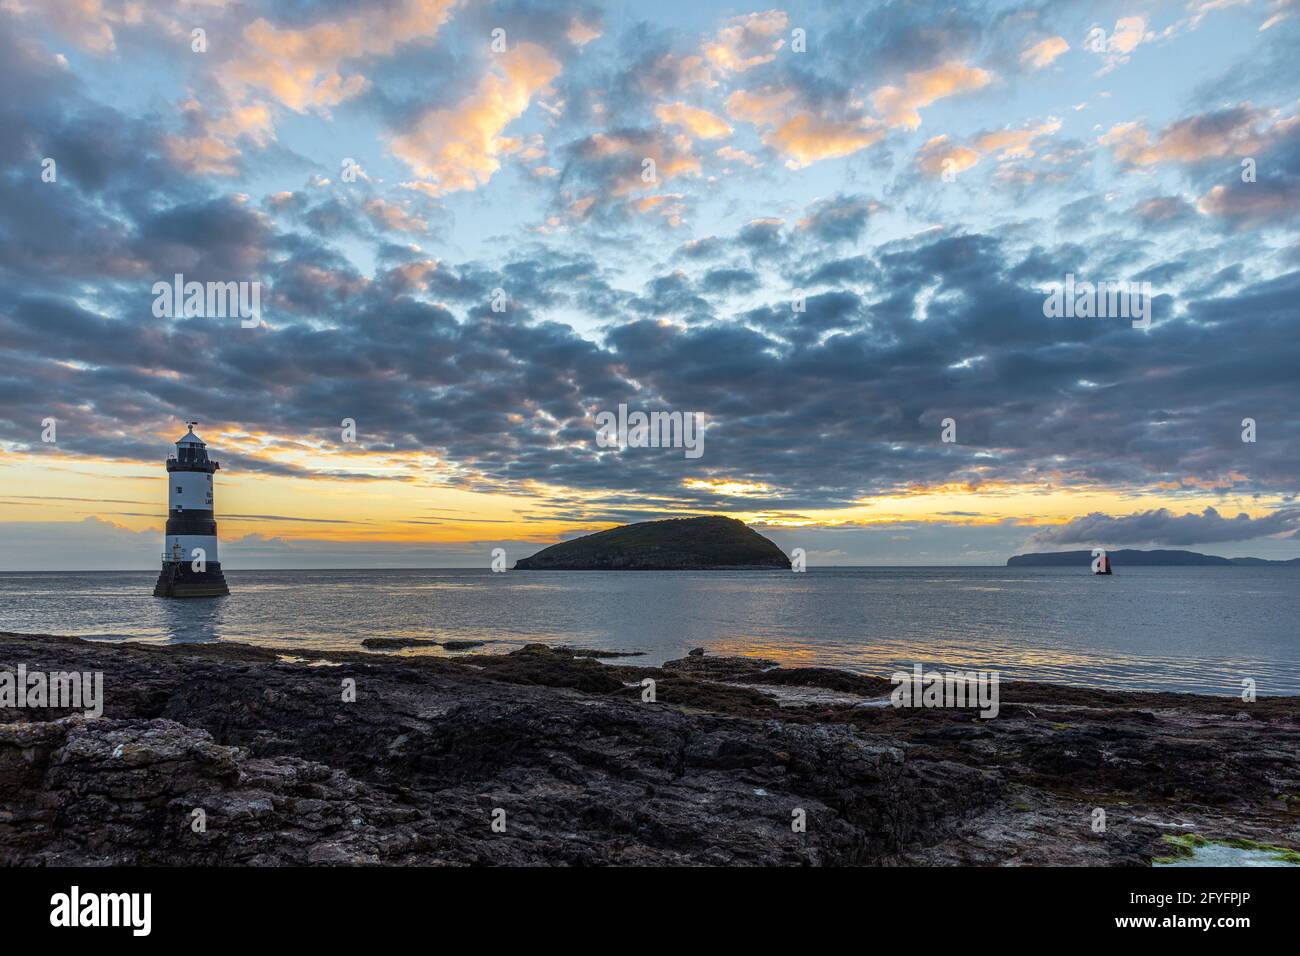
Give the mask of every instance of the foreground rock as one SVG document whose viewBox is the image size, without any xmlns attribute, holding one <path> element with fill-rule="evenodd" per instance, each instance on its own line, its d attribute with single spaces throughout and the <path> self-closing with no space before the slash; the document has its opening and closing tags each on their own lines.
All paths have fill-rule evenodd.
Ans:
<svg viewBox="0 0 1300 956">
<path fill-rule="evenodd" d="M 360 642 L 364 648 L 375 650 L 398 650 L 403 649 L 440 647 L 450 651 L 461 651 L 483 646 L 488 642 L 473 640 L 452 640 L 443 642 L 422 638 L 382 638 L 373 637 L 364 639 Z"/>
<path fill-rule="evenodd" d="M 1144 864 L 1168 853 L 1167 833 L 1300 847 L 1294 795 L 1300 788 L 1300 699 L 1263 699 L 1257 703 L 1180 695 L 1093 692 L 1049 685 L 1003 684 L 1001 716 L 985 721 L 964 710 L 902 710 L 878 706 L 885 682 L 821 668 L 779 669 L 741 659 L 696 657 L 655 668 L 609 665 L 535 644 L 509 655 L 386 657 L 362 653 L 319 653 L 293 664 L 269 649 L 220 644 L 155 647 L 0 634 L 0 670 L 103 671 L 106 702 L 102 719 L 41 710 L 0 709 L 0 864 L 794 864 L 1025 863 Z M 1105 833 L 1091 829 L 1097 806 L 1108 814 Z M 645 677 L 655 680 L 656 703 L 643 703 Z M 343 702 L 344 679 L 355 681 L 356 702 Z M 490 826 L 497 809 L 505 810 L 505 833 Z M 807 832 L 790 827 L 801 809 Z M 196 809 L 207 827 L 195 833 Z"/>
</svg>

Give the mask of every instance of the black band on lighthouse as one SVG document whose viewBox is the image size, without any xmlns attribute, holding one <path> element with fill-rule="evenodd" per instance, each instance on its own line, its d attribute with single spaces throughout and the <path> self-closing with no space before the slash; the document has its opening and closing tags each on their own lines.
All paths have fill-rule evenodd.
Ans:
<svg viewBox="0 0 1300 956">
<path fill-rule="evenodd" d="M 172 512 L 167 519 L 165 531 L 167 536 L 184 535 L 217 535 L 217 527 L 211 511 L 199 511 Z"/>
</svg>

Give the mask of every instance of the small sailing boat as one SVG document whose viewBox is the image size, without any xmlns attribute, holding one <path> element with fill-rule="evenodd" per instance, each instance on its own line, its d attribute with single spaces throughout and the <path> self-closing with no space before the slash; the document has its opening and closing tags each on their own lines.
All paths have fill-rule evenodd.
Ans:
<svg viewBox="0 0 1300 956">
<path fill-rule="evenodd" d="M 1104 554 L 1099 556 L 1099 561 L 1096 566 L 1094 572 L 1095 575 L 1112 575 L 1112 571 L 1108 555 Z"/>
</svg>

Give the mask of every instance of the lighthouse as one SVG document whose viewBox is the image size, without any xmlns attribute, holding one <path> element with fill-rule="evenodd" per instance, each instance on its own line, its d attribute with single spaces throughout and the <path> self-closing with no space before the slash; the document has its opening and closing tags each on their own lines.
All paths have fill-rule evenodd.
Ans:
<svg viewBox="0 0 1300 956">
<path fill-rule="evenodd" d="M 213 477 L 220 464 L 208 457 L 205 443 L 193 433 L 198 422 L 187 422 L 189 431 L 176 442 L 176 453 L 167 458 L 168 488 L 168 509 L 162 557 L 162 569 L 154 591 L 155 597 L 210 597 L 230 594 L 219 561 L 216 523 L 214 518 Z"/>
</svg>

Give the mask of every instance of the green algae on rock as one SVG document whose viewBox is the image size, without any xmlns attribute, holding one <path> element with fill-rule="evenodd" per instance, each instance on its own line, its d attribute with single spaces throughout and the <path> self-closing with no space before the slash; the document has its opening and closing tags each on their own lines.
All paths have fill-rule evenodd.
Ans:
<svg viewBox="0 0 1300 956">
<path fill-rule="evenodd" d="M 1166 834 L 1161 841 L 1172 850 L 1169 855 L 1155 858 L 1152 862 L 1154 866 L 1300 866 L 1300 851 L 1285 847 L 1267 844 L 1244 838 L 1212 840 L 1193 833 L 1174 836 Z"/>
</svg>

